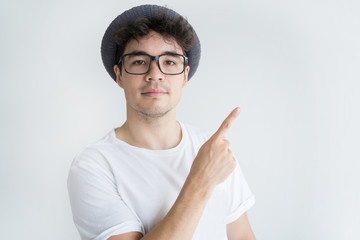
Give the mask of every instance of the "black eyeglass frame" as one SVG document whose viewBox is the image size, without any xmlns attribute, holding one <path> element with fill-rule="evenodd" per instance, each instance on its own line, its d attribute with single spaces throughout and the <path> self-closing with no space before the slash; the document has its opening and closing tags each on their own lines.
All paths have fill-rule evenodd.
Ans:
<svg viewBox="0 0 360 240">
<path fill-rule="evenodd" d="M 149 57 L 150 57 L 150 63 L 148 69 L 145 73 L 131 73 L 126 70 L 125 63 L 124 65 L 124 69 L 126 73 L 133 75 L 143 75 L 149 73 L 153 60 L 156 60 L 157 63 L 160 71 L 164 74 L 167 75 L 179 75 L 183 73 L 184 73 L 185 69 L 188 64 L 188 57 L 182 54 L 172 53 L 167 53 L 156 56 L 154 56 L 144 53 L 139 54 L 133 53 L 128 53 L 130 54 L 125 54 L 121 56 L 117 65 L 118 65 L 121 70 L 121 62 L 125 62 L 124 60 L 126 56 L 130 56 L 130 55 L 134 56 L 145 55 Z M 161 68 L 159 62 L 159 58 L 162 56 L 166 56 L 164 55 L 181 56 L 184 58 L 184 65 L 183 70 L 179 73 L 174 74 L 164 73 Z"/>
</svg>

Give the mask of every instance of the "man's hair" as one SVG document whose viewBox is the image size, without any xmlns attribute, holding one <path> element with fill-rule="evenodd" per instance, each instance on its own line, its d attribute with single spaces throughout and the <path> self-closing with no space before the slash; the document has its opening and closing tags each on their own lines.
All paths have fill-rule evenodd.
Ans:
<svg viewBox="0 0 360 240">
<path fill-rule="evenodd" d="M 195 33 L 193 29 L 186 19 L 182 17 L 173 18 L 167 16 L 167 9 L 161 14 L 157 15 L 150 18 L 141 17 L 137 18 L 130 24 L 126 26 L 120 26 L 115 33 L 114 39 L 117 44 L 116 62 L 118 62 L 120 58 L 123 54 L 126 46 L 129 41 L 133 39 L 137 40 L 142 37 L 147 35 L 150 31 L 154 31 L 162 35 L 166 39 L 174 39 L 179 45 L 182 49 L 185 55 L 190 51 L 194 43 L 195 39 Z"/>
</svg>

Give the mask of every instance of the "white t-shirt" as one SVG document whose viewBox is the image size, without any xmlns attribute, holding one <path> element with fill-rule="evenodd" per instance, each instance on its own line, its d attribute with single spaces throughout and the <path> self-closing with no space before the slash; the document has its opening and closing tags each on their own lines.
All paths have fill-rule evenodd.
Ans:
<svg viewBox="0 0 360 240">
<path fill-rule="evenodd" d="M 117 138 L 113 129 L 104 137 L 95 143 L 88 146 L 76 156 L 71 166 L 68 178 L 68 188 L 74 221 L 82 239 L 88 239 L 105 240 L 111 236 L 135 231 L 140 232 L 144 235 L 165 217 L 177 198 L 188 174 L 199 149 L 210 135 L 201 131 L 194 127 L 180 123 L 182 130 L 182 140 L 176 147 L 166 150 L 152 150 L 135 147 Z M 234 221 L 238 218 L 254 204 L 254 198 L 243 176 L 238 163 L 236 169 L 223 183 L 217 186 L 207 204 L 194 234 L 193 240 L 226 240 L 226 224 Z"/>
</svg>

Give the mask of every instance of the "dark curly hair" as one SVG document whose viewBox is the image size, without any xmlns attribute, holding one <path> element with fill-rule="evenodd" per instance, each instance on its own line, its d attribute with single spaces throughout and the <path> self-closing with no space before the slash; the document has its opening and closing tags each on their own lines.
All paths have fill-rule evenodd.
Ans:
<svg viewBox="0 0 360 240">
<path fill-rule="evenodd" d="M 118 62 L 123 53 L 128 42 L 133 39 L 138 39 L 149 34 L 150 31 L 154 31 L 160 34 L 167 39 L 174 39 L 179 45 L 182 49 L 185 55 L 189 52 L 193 45 L 195 40 L 195 33 L 193 29 L 186 19 L 180 16 L 176 18 L 168 17 L 166 8 L 162 14 L 154 15 L 153 17 L 149 18 L 142 17 L 136 18 L 133 22 L 126 26 L 120 26 L 115 33 L 114 38 L 117 45 L 116 62 Z"/>
</svg>

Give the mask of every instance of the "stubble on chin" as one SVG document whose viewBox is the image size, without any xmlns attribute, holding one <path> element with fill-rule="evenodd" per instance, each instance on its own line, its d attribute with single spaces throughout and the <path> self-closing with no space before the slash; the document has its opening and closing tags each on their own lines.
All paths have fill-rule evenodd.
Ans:
<svg viewBox="0 0 360 240">
<path fill-rule="evenodd" d="M 172 108 L 164 109 L 159 108 L 161 107 L 156 107 L 152 109 L 145 109 L 140 107 L 136 107 L 129 104 L 129 108 L 130 107 L 136 112 L 138 117 L 144 120 L 149 121 L 153 121 L 163 117 L 167 114 L 172 110 Z"/>
</svg>

